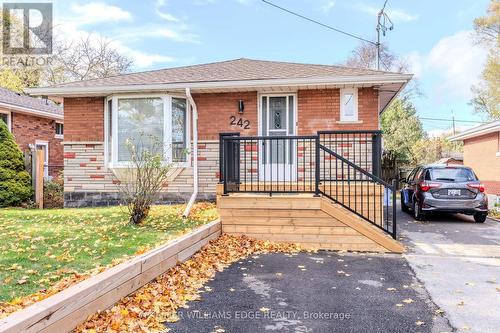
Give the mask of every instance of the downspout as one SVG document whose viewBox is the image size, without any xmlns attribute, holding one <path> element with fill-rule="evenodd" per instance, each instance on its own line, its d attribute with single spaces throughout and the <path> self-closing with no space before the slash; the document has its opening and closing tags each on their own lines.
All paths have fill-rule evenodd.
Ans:
<svg viewBox="0 0 500 333">
<path fill-rule="evenodd" d="M 192 118 L 193 148 L 193 178 L 194 176 L 193 192 L 184 212 L 182 217 L 186 218 L 188 217 L 191 209 L 197 197 L 198 191 L 198 125 L 197 127 L 198 116 L 196 104 L 191 94 L 190 88 L 186 88 L 186 93 L 187 99 L 192 110 Z"/>
</svg>

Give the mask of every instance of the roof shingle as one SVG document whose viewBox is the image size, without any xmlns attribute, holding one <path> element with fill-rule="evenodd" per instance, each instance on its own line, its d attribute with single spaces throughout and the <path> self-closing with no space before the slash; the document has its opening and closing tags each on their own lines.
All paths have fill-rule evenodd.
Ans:
<svg viewBox="0 0 500 333">
<path fill-rule="evenodd" d="M 56 115 L 63 115 L 63 108 L 59 106 L 55 103 L 50 100 L 46 99 L 36 98 L 20 94 L 5 88 L 0 88 L 0 102 L 11 105 L 14 107 L 16 106 L 26 108 L 32 109 L 36 111 L 42 111 L 55 114 Z"/>
<path fill-rule="evenodd" d="M 231 81 L 306 78 L 316 78 L 332 76 L 382 75 L 400 74 L 373 70 L 330 65 L 322 65 L 282 62 L 257 60 L 242 58 L 239 59 L 196 65 L 125 74 L 104 78 L 53 85 L 51 88 L 73 87 L 77 88 L 107 86 L 120 86 L 150 84 L 159 84 L 205 82 Z"/>
</svg>

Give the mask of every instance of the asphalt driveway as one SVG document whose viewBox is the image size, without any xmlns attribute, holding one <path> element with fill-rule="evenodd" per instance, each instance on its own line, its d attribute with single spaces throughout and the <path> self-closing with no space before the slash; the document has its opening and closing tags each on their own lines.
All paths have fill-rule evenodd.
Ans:
<svg viewBox="0 0 500 333">
<path fill-rule="evenodd" d="M 461 215 L 441 215 L 422 222 L 415 221 L 410 215 L 398 212 L 399 235 L 409 250 L 405 255 L 385 255 L 335 252 L 301 253 L 296 255 L 270 254 L 251 257 L 234 264 L 216 276 L 214 280 L 208 283 L 202 295 L 202 300 L 190 303 L 188 308 L 178 311 L 180 321 L 166 326 L 174 332 L 263 332 L 267 331 L 296 332 L 497 332 L 500 324 L 500 222 L 489 220 L 482 224 L 474 222 L 472 218 Z"/>
<path fill-rule="evenodd" d="M 406 260 L 399 255 L 374 255 L 327 252 L 303 253 L 295 255 L 269 254 L 252 257 L 234 264 L 216 276 L 206 287 L 201 301 L 191 302 L 188 308 L 177 312 L 181 320 L 167 326 L 174 332 L 332 332 L 446 332 L 451 330 L 426 292 L 416 279 Z"/>
<path fill-rule="evenodd" d="M 446 316 L 458 332 L 478 332 L 482 333 L 499 332 L 500 328 L 500 222 L 488 219 L 485 223 L 475 223 L 471 217 L 463 215 L 453 215 L 449 214 L 434 216 L 423 222 L 417 222 L 409 215 L 400 212 L 398 217 L 399 223 L 400 237 L 407 246 L 409 250 L 404 256 L 416 273 L 417 277 L 423 284 L 434 302 L 445 311 Z"/>
</svg>

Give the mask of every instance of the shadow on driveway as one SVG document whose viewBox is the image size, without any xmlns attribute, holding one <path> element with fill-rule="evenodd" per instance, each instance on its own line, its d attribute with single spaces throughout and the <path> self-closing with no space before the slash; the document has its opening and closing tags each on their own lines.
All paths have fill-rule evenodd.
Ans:
<svg viewBox="0 0 500 333">
<path fill-rule="evenodd" d="M 343 253 L 321 251 L 317 253 L 281 254 L 268 254 L 251 257 L 234 264 L 218 274 L 205 288 L 201 301 L 190 302 L 189 307 L 178 312 L 180 321 L 166 326 L 174 332 L 367 332 L 442 332 L 451 331 L 444 318 L 436 314 L 437 308 L 430 300 L 425 290 L 420 286 L 406 260 L 399 255 L 378 255 Z"/>
</svg>

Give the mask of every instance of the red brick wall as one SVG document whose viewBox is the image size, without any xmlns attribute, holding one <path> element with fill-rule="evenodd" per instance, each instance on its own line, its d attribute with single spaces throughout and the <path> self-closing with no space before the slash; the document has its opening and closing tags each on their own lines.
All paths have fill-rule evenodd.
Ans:
<svg viewBox="0 0 500 333">
<path fill-rule="evenodd" d="M 372 88 L 360 88 L 358 91 L 358 119 L 361 123 L 351 124 L 341 124 L 337 123 L 340 119 L 340 89 L 306 90 L 298 90 L 298 135 L 305 135 L 315 134 L 318 130 L 374 130 L 378 129 L 378 96 L 377 91 Z"/>
<path fill-rule="evenodd" d="M 486 186 L 486 192 L 490 194 L 500 194 L 500 156 L 495 156 L 500 150 L 500 132 L 498 132 L 464 140 L 464 165 L 471 167 L 479 178 Z"/>
<path fill-rule="evenodd" d="M 83 97 L 81 98 L 64 98 L 65 128 L 65 141 L 104 141 L 104 97 Z"/>
<path fill-rule="evenodd" d="M 241 136 L 257 135 L 258 129 L 257 106 L 257 92 L 239 92 L 237 93 L 221 93 L 199 94 L 194 94 L 193 97 L 197 106 L 199 119 L 198 124 L 199 140 L 211 140 L 219 138 L 219 132 L 240 132 Z M 230 125 L 230 116 L 235 116 L 237 122 L 241 117 L 243 121 L 249 120 L 249 129 L 245 129 L 237 125 Z M 244 100 L 244 113 L 240 115 L 238 112 L 238 100 Z"/>
<path fill-rule="evenodd" d="M 49 170 L 51 174 L 57 169 L 56 166 L 62 167 L 63 163 L 63 150 L 62 139 L 55 138 L 55 120 L 28 115 L 13 112 L 11 120 L 12 128 L 12 132 L 20 148 L 23 152 L 29 150 L 28 144 L 33 144 L 34 146 L 36 140 L 48 141 L 49 145 Z"/>
<path fill-rule="evenodd" d="M 351 124 L 339 124 L 340 112 L 340 89 L 304 90 L 298 91 L 298 135 L 314 134 L 319 130 L 335 130 L 378 129 L 378 98 L 377 91 L 372 88 L 360 88 L 358 92 L 358 116 L 361 123 Z M 198 128 L 200 140 L 217 140 L 220 132 L 239 132 L 243 135 L 258 135 L 257 92 L 232 92 L 223 93 L 193 94 L 198 110 Z M 103 141 L 104 107 L 104 99 L 100 97 L 94 98 L 64 98 L 65 120 L 65 141 Z M 249 121 L 249 128 L 245 129 L 240 126 L 230 124 L 230 116 L 235 116 L 236 121 L 240 119 Z M 238 100 L 244 100 L 245 110 L 241 116 L 238 112 Z"/>
</svg>

